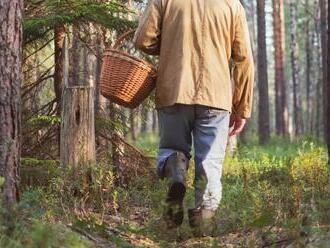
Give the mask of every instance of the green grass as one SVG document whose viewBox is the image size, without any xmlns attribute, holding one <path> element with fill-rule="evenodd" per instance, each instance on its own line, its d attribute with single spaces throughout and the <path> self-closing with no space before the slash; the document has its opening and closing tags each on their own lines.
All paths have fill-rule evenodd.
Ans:
<svg viewBox="0 0 330 248">
<path fill-rule="evenodd" d="M 194 239 L 185 217 L 184 225 L 175 230 L 167 230 L 161 217 L 161 213 L 164 206 L 164 195 L 167 187 L 164 182 L 157 183 L 151 176 L 141 175 L 128 187 L 121 187 L 115 184 L 113 175 L 108 164 L 102 164 L 83 169 L 79 175 L 89 174 L 94 181 L 87 188 L 85 177 L 81 176 L 78 180 L 73 180 L 74 174 L 71 170 L 57 171 L 49 184 L 39 188 L 31 186 L 25 187 L 18 208 L 14 233 L 10 236 L 6 235 L 4 227 L 0 225 L 0 247 L 95 247 L 95 242 L 88 241 L 85 235 L 74 230 L 82 230 L 92 236 L 115 244 L 119 247 L 221 247 L 225 245 L 236 247 L 260 247 L 266 245 L 276 247 L 276 244 L 288 245 L 293 244 L 302 247 L 329 247 L 330 233 L 330 187 L 329 182 L 330 172 L 328 167 L 325 147 L 312 139 L 304 139 L 294 142 L 276 138 L 269 145 L 261 147 L 254 143 L 239 147 L 234 157 L 226 157 L 223 175 L 223 196 L 214 227 L 216 238 Z M 135 145 L 144 150 L 152 157 L 157 156 L 157 135 L 147 135 L 138 139 Z M 188 179 L 188 190 L 185 201 L 185 207 L 192 207 L 194 200 L 193 178 L 194 172 L 193 160 L 191 162 Z M 41 165 L 40 161 L 34 161 L 35 168 Z M 115 216 L 120 220 L 114 221 L 110 216 Z"/>
<path fill-rule="evenodd" d="M 91 247 L 92 243 L 84 237 L 73 231 L 64 223 L 55 218 L 55 211 L 56 207 L 52 204 L 54 199 L 48 199 L 49 195 L 42 190 L 37 188 L 35 189 L 29 189 L 22 194 L 21 201 L 17 207 L 15 216 L 12 216 L 14 223 L 13 229 L 9 234 L 5 227 L 1 223 L 0 226 L 0 247 L 13 248 L 35 248 L 39 247 L 46 248 L 68 247 L 69 248 L 80 248 Z"/>
<path fill-rule="evenodd" d="M 224 166 L 223 181 L 223 196 L 217 217 L 216 233 L 221 236 L 233 232 L 247 232 L 257 230 L 259 235 L 264 241 L 270 243 L 277 239 L 280 234 L 286 236 L 288 240 L 300 240 L 319 232 L 327 232 L 329 223 L 330 189 L 328 183 L 330 174 L 328 166 L 325 148 L 317 142 L 309 139 L 304 139 L 293 142 L 281 139 L 274 139 L 271 144 L 262 147 L 254 144 L 239 148 L 234 157 L 227 157 Z M 177 240 L 183 240 L 191 238 L 186 222 L 176 235 L 167 235 L 158 234 L 160 238 L 170 241 Z M 189 189 L 185 205 L 192 207 L 194 198 L 193 183 L 194 168 L 190 166 L 188 182 Z M 159 204 L 162 193 L 155 200 L 152 209 L 156 210 L 155 217 L 160 210 Z M 145 148 L 149 144 L 152 149 L 155 145 L 143 139 L 139 146 Z M 151 220 L 150 229 L 158 229 L 167 234 L 166 230 L 162 230 L 161 225 L 155 228 Z"/>
</svg>

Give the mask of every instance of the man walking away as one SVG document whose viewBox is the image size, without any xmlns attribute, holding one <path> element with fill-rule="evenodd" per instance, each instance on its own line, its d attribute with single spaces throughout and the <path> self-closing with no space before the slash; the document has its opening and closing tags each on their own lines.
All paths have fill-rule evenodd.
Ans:
<svg viewBox="0 0 330 248">
<path fill-rule="evenodd" d="M 254 67 L 245 12 L 239 0 L 149 0 L 148 4 L 135 35 L 134 40 L 136 47 L 148 54 L 160 56 L 158 75 L 156 86 L 156 106 L 158 110 L 160 129 L 160 136 L 158 172 L 159 177 L 168 179 L 167 206 L 165 217 L 169 228 L 178 226 L 182 224 L 184 213 L 182 204 L 186 189 L 186 175 L 193 143 L 195 151 L 195 208 L 188 211 L 189 222 L 198 235 L 207 233 L 205 227 L 210 224 L 220 203 L 222 190 L 221 185 L 222 168 L 230 125 L 233 129 L 229 135 L 235 135 L 242 131 L 247 118 L 251 115 L 252 96 L 254 76 Z M 231 86 L 230 61 L 234 62 L 233 76 L 234 90 Z"/>
</svg>

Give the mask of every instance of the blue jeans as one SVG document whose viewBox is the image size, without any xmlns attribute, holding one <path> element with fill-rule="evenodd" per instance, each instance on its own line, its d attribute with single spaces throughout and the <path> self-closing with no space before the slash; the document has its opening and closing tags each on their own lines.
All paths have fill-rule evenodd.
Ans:
<svg viewBox="0 0 330 248">
<path fill-rule="evenodd" d="M 177 151 L 181 151 L 190 159 L 191 148 L 193 143 L 195 152 L 195 200 L 196 208 L 203 208 L 213 210 L 217 209 L 221 199 L 222 189 L 221 180 L 223 164 L 228 137 L 230 113 L 227 111 L 199 105 L 191 105 L 175 104 L 175 105 L 158 109 L 158 113 L 160 130 L 160 137 L 159 156 L 157 172 L 159 177 L 163 178 L 163 169 L 166 162 L 167 158 Z"/>
</svg>

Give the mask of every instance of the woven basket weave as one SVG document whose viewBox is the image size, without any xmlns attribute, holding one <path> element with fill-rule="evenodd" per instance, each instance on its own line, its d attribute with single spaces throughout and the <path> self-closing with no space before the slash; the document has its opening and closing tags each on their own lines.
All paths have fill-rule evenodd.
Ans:
<svg viewBox="0 0 330 248">
<path fill-rule="evenodd" d="M 129 31 L 120 37 L 112 49 L 108 49 L 104 52 L 101 72 L 100 83 L 101 94 L 113 102 L 128 108 L 135 108 L 143 102 L 149 95 L 155 86 L 156 76 L 156 71 L 152 65 L 123 51 L 116 49 L 123 39 L 134 31 Z"/>
</svg>

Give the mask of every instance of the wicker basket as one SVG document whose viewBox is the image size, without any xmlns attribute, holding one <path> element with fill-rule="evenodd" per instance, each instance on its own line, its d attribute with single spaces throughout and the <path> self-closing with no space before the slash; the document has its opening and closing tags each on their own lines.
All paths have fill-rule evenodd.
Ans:
<svg viewBox="0 0 330 248">
<path fill-rule="evenodd" d="M 155 86 L 156 75 L 156 71 L 152 65 L 123 51 L 116 49 L 124 38 L 133 33 L 133 31 L 127 32 L 119 38 L 113 48 L 108 49 L 104 52 L 101 73 L 100 82 L 101 94 L 113 102 L 128 108 L 134 108 L 141 104 L 149 95 Z"/>
</svg>

